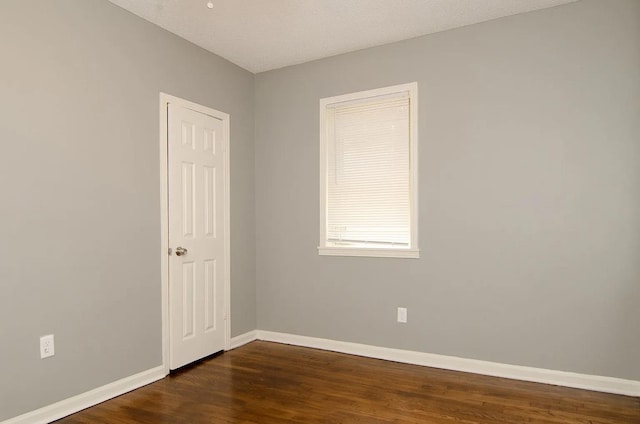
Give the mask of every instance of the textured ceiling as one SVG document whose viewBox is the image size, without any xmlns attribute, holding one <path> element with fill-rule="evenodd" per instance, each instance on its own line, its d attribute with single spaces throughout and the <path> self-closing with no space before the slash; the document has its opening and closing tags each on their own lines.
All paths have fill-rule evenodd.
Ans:
<svg viewBox="0 0 640 424">
<path fill-rule="evenodd" d="M 207 0 L 109 0 L 113 3 L 255 73 L 365 48 L 410 38 L 511 15 L 569 3 L 577 0 L 212 0 L 213 9 L 207 8 Z"/>
</svg>

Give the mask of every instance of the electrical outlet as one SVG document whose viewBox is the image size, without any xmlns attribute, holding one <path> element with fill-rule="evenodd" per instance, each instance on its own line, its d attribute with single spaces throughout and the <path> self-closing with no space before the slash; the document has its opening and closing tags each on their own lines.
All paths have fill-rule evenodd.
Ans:
<svg viewBox="0 0 640 424">
<path fill-rule="evenodd" d="M 407 308 L 402 307 L 398 307 L 397 310 L 397 322 L 402 323 L 407 323 Z"/>
<path fill-rule="evenodd" d="M 45 335 L 40 338 L 40 349 L 41 359 L 55 355 L 54 344 L 54 335 L 52 334 L 50 335 Z"/>
</svg>

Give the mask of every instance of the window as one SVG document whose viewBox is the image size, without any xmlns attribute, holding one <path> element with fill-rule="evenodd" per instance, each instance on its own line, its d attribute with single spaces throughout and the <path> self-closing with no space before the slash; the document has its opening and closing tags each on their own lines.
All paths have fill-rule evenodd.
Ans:
<svg viewBox="0 0 640 424">
<path fill-rule="evenodd" d="M 322 99 L 320 105 L 320 242 L 319 255 L 400 257 L 409 258 L 419 258 L 417 234 L 417 83 L 406 84 Z"/>
</svg>

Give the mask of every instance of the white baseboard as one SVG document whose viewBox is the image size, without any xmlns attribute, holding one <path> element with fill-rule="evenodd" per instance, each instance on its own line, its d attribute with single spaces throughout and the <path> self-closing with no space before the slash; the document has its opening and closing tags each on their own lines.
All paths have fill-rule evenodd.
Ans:
<svg viewBox="0 0 640 424">
<path fill-rule="evenodd" d="M 257 339 L 262 340 L 332 351 L 373 358 L 431 367 L 499 377 L 575 388 L 637 397 L 640 396 L 640 381 L 592 375 L 497 363 L 485 361 L 381 347 L 283 333 L 257 330 Z"/>
<path fill-rule="evenodd" d="M 257 338 L 258 330 L 253 330 L 243 334 L 233 337 L 230 342 L 230 350 L 237 348 L 258 339 Z"/>
<path fill-rule="evenodd" d="M 252 330 L 231 339 L 231 350 L 255 340 L 261 340 L 306 347 L 404 363 L 492 376 L 609 393 L 640 397 L 640 381 L 575 373 L 499 363 L 412 351 L 389 348 L 261 330 Z M 4 421 L 0 424 L 46 424 L 161 379 L 166 375 L 162 365 L 64 400 Z"/>
<path fill-rule="evenodd" d="M 95 405 L 163 378 L 167 375 L 168 371 L 165 371 L 165 366 L 160 366 L 117 381 L 70 398 L 55 403 L 10 419 L 0 422 L 0 424 L 46 424 L 79 411 Z M 230 349 L 234 349 L 257 339 L 257 330 L 253 330 L 232 338 L 230 342 Z"/>
<path fill-rule="evenodd" d="M 45 424 L 67 416 L 115 397 L 161 379 L 165 377 L 164 366 L 159 366 L 125 378 L 116 381 L 81 394 L 63 400 L 13 418 L 2 422 L 1 424 Z"/>
</svg>

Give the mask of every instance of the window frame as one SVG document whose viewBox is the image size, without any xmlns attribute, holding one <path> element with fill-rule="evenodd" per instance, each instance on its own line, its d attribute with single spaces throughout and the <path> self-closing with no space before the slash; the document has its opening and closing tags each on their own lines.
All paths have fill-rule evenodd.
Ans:
<svg viewBox="0 0 640 424">
<path fill-rule="evenodd" d="M 404 258 L 419 258 L 420 254 L 418 242 L 418 86 L 417 82 L 408 83 L 324 98 L 320 99 L 320 135 L 319 139 L 320 149 L 320 228 L 318 254 L 330 256 L 352 256 L 375 257 Z M 409 208 L 410 220 L 410 242 L 408 247 L 393 248 L 389 247 L 336 246 L 327 241 L 328 195 L 328 147 L 329 139 L 328 134 L 327 109 L 333 105 L 341 103 L 364 101 L 369 98 L 392 95 L 408 92 L 409 100 L 409 188 L 410 204 Z"/>
</svg>

